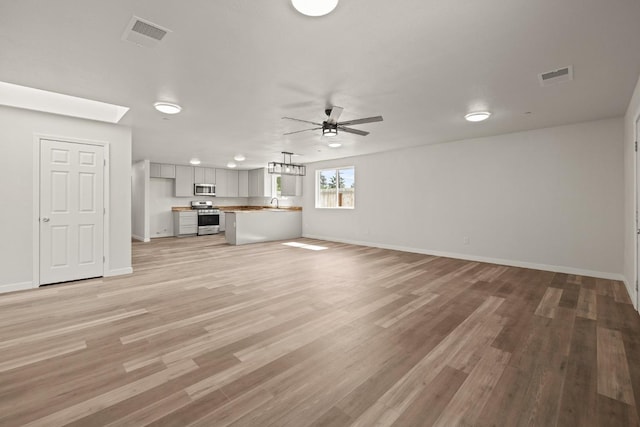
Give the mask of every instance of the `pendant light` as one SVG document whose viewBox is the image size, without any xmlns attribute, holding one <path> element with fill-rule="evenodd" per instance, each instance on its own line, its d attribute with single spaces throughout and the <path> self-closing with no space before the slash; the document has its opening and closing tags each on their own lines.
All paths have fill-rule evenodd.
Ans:
<svg viewBox="0 0 640 427">
<path fill-rule="evenodd" d="M 283 156 L 283 162 L 268 162 L 268 173 L 271 174 L 285 175 L 304 176 L 306 175 L 306 165 L 292 163 L 291 158 L 294 153 L 288 152 L 282 152 Z"/>
</svg>

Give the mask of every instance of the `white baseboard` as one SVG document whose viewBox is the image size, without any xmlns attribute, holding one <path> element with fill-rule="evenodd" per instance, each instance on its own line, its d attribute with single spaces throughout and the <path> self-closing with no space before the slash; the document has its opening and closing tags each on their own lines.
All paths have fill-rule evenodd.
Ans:
<svg viewBox="0 0 640 427">
<path fill-rule="evenodd" d="M 134 234 L 132 234 L 132 238 L 138 241 L 145 242 L 145 243 L 150 242 L 150 240 L 149 238 L 145 238 Z"/>
<path fill-rule="evenodd" d="M 494 264 L 554 272 L 584 276 L 614 280 L 624 281 L 624 276 L 619 273 L 603 272 L 564 266 L 553 265 L 534 263 L 524 261 L 495 258 L 441 251 L 384 244 L 336 238 L 332 237 L 303 234 L 303 237 L 314 239 L 365 246 L 415 253 L 480 262 Z"/>
<path fill-rule="evenodd" d="M 133 271 L 132 267 L 124 267 L 126 268 L 115 269 L 109 270 L 109 271 L 105 273 L 105 277 L 109 277 L 123 275 L 131 274 L 134 272 Z"/>
<path fill-rule="evenodd" d="M 34 287 L 33 283 L 31 282 L 19 282 L 21 283 L 16 283 L 10 284 L 0 285 L 0 293 L 4 293 L 24 290 L 33 289 Z"/>
<path fill-rule="evenodd" d="M 151 239 L 158 238 L 171 237 L 175 237 L 173 236 L 175 235 L 171 234 L 161 233 L 163 234 L 158 234 L 151 236 Z"/>
<path fill-rule="evenodd" d="M 626 277 L 622 276 L 624 277 L 621 279 L 624 284 L 627 291 L 632 301 L 632 303 L 635 309 L 638 310 L 639 308 L 637 304 L 637 301 L 636 292 L 633 288 L 629 282 Z"/>
</svg>

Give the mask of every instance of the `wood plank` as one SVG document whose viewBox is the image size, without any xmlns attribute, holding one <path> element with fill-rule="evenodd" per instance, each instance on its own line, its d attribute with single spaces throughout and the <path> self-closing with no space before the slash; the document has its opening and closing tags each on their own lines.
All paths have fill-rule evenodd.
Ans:
<svg viewBox="0 0 640 427">
<path fill-rule="evenodd" d="M 391 425 L 409 406 L 439 373 L 445 366 L 451 355 L 466 353 L 473 344 L 469 338 L 473 336 L 476 330 L 485 318 L 493 313 L 504 300 L 500 298 L 490 297 L 450 334 L 431 352 L 417 364 L 352 424 L 356 426 L 366 426 L 373 425 L 384 419 L 386 424 Z"/>
<path fill-rule="evenodd" d="M 562 289 L 552 287 L 548 287 L 543 297 L 535 311 L 535 315 L 551 318 L 555 317 L 555 313 L 560 301 L 563 291 Z"/>
<path fill-rule="evenodd" d="M 374 323 L 385 328 L 389 327 L 398 321 L 410 315 L 438 297 L 438 294 L 427 293 L 411 301 L 410 303 L 400 308 L 377 321 Z"/>
<path fill-rule="evenodd" d="M 597 400 L 597 426 L 613 426 L 636 427 L 640 426 L 638 419 L 636 408 L 616 399 L 612 399 L 603 395 L 598 395 Z"/>
<path fill-rule="evenodd" d="M 433 426 L 438 426 L 445 427 L 457 425 L 472 425 L 482 410 L 509 361 L 510 354 L 497 349 L 489 348 L 482 358 L 458 390 Z"/>
<path fill-rule="evenodd" d="M 174 365 L 162 371 L 144 378 L 135 382 L 115 389 L 109 392 L 87 400 L 26 424 L 25 427 L 29 427 L 59 425 L 66 424 L 91 414 L 107 406 L 122 401 L 145 391 L 163 384 L 171 379 L 198 368 L 192 361 Z"/>
<path fill-rule="evenodd" d="M 597 422 L 597 409 L 598 405 L 597 388 L 598 373 L 597 368 L 597 355 L 596 322 L 587 318 L 578 317 L 575 321 L 565 380 L 562 395 L 557 424 L 561 426 L 595 426 Z"/>
<path fill-rule="evenodd" d="M 419 395 L 395 421 L 392 425 L 395 427 L 430 426 L 434 424 L 449 405 L 453 398 L 467 378 L 469 376 L 462 371 L 445 366 L 430 384 L 429 389 Z"/>
<path fill-rule="evenodd" d="M 578 301 L 576 309 L 576 315 L 584 318 L 593 320 L 597 320 L 597 304 L 596 293 L 594 290 L 588 289 L 584 287 L 580 289 Z"/>
<path fill-rule="evenodd" d="M 598 327 L 597 330 L 597 339 L 598 393 L 607 397 L 618 400 L 629 405 L 635 405 L 634 395 L 626 357 L 622 335 L 619 331 Z"/>
<path fill-rule="evenodd" d="M 0 363 L 0 373 L 10 370 L 25 366 L 63 355 L 86 349 L 87 347 L 86 341 L 79 341 L 57 347 L 44 351 L 24 356 L 18 359 L 8 360 L 4 362 Z"/>
<path fill-rule="evenodd" d="M 227 426 L 237 421 L 250 412 L 273 399 L 273 395 L 267 391 L 258 387 L 210 413 L 199 419 L 187 425 L 195 427 L 199 426 L 203 427 L 216 426 L 222 427 Z"/>
</svg>

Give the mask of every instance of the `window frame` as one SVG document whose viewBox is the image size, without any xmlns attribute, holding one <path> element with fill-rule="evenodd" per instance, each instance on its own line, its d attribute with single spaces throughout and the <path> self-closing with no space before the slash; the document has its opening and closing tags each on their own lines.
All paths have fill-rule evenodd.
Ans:
<svg viewBox="0 0 640 427">
<path fill-rule="evenodd" d="M 353 170 L 353 180 L 355 185 L 356 177 L 356 168 L 353 164 L 349 166 L 329 167 L 317 169 L 315 171 L 315 209 L 328 209 L 349 210 L 353 210 L 356 208 L 355 203 L 355 186 L 354 184 L 353 205 L 351 206 L 337 206 L 339 198 L 340 191 L 339 182 L 339 170 Z M 336 206 L 320 206 L 320 174 L 327 171 L 335 171 L 338 182 L 336 189 Z"/>
</svg>

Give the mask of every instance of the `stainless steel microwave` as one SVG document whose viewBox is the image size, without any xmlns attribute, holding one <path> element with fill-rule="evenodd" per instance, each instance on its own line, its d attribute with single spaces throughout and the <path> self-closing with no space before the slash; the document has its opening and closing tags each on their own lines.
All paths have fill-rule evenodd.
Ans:
<svg viewBox="0 0 640 427">
<path fill-rule="evenodd" d="M 197 196 L 215 196 L 215 185 L 213 184 L 194 184 L 194 195 Z"/>
</svg>

